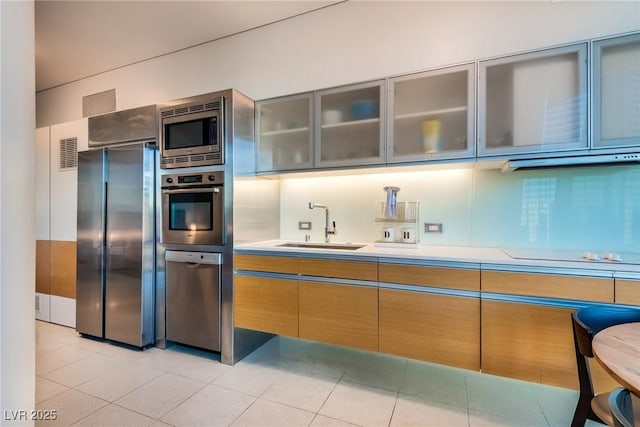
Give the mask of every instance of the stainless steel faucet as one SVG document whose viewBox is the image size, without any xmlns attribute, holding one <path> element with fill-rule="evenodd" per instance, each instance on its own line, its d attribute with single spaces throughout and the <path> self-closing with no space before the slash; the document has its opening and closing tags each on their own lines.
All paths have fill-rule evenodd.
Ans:
<svg viewBox="0 0 640 427">
<path fill-rule="evenodd" d="M 330 225 L 330 220 L 329 209 L 326 205 L 314 203 L 315 202 L 309 202 L 309 209 L 320 208 L 325 209 L 325 243 L 329 243 L 330 239 L 330 235 L 335 235 L 336 231 L 335 220 L 333 223 L 331 228 Z"/>
</svg>

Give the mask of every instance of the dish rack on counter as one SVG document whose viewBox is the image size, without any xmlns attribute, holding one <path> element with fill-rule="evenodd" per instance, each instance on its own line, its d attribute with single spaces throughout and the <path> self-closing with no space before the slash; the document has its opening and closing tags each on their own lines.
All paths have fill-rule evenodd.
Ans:
<svg viewBox="0 0 640 427">
<path fill-rule="evenodd" d="M 404 248 L 418 248 L 420 236 L 419 230 L 420 220 L 419 216 L 420 212 L 420 201 L 414 201 L 396 202 L 396 215 L 392 217 L 386 215 L 387 211 L 386 202 L 377 201 L 375 207 L 374 232 L 374 246 Z"/>
</svg>

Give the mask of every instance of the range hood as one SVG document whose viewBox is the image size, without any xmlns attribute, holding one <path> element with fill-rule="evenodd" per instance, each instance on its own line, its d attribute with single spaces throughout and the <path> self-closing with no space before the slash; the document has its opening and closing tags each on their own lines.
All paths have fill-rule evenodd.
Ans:
<svg viewBox="0 0 640 427">
<path fill-rule="evenodd" d="M 510 172 L 518 170 L 522 170 L 535 169 L 549 167 L 567 167 L 614 164 L 623 164 L 640 163 L 640 153 L 626 153 L 622 154 L 613 154 L 591 155 L 551 158 L 524 159 L 518 160 L 513 160 L 505 162 L 501 168 L 502 172 Z"/>
</svg>

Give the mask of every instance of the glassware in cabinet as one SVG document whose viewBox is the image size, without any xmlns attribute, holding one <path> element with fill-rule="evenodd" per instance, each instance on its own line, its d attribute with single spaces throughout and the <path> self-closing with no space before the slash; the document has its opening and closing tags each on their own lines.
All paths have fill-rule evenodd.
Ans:
<svg viewBox="0 0 640 427">
<path fill-rule="evenodd" d="M 401 162 L 445 158 L 458 158 L 473 157 L 475 145 L 475 64 L 464 65 L 397 77 L 390 79 L 389 114 L 390 118 L 388 129 L 389 152 L 388 156 L 389 162 Z"/>
<path fill-rule="evenodd" d="M 316 120 L 319 124 L 316 128 L 316 152 L 317 166 L 344 166 L 374 164 L 380 164 L 384 162 L 384 125 L 383 121 L 384 97 L 384 81 L 375 81 L 361 84 L 331 89 L 318 92 L 316 98 Z"/>
<path fill-rule="evenodd" d="M 312 113 L 312 93 L 296 95 L 259 101 L 256 104 L 256 116 L 258 133 L 257 142 L 257 172 L 282 170 L 311 168 L 313 164 L 312 153 L 313 118 Z"/>
</svg>

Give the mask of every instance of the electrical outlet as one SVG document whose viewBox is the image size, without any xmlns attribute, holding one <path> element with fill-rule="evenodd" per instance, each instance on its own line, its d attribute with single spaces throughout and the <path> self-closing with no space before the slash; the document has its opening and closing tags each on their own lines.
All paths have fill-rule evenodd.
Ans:
<svg viewBox="0 0 640 427">
<path fill-rule="evenodd" d="M 311 221 L 299 221 L 298 224 L 298 229 L 301 230 L 310 230 L 312 229 L 312 225 Z"/>
<path fill-rule="evenodd" d="M 442 233 L 443 231 L 443 227 L 442 223 L 430 223 L 426 222 L 428 223 L 424 223 L 424 232 L 427 233 Z"/>
</svg>

